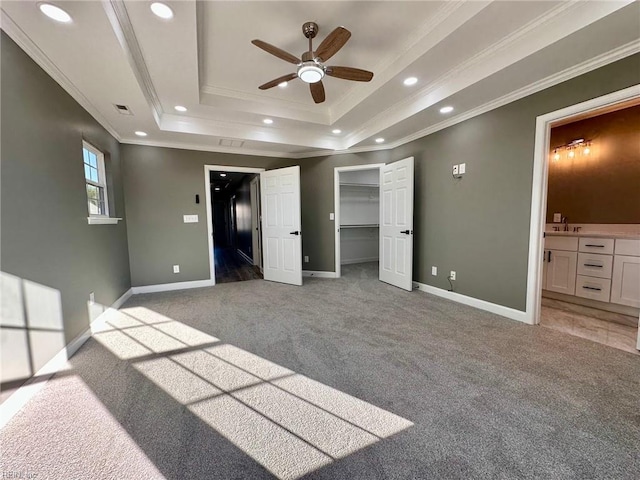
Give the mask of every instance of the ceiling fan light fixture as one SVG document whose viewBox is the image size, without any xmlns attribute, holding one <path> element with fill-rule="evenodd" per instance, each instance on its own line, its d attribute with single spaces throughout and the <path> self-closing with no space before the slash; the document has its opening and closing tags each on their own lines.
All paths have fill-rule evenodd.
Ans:
<svg viewBox="0 0 640 480">
<path fill-rule="evenodd" d="M 325 74 L 325 72 L 323 68 L 319 66 L 316 62 L 311 61 L 309 62 L 305 62 L 298 68 L 297 73 L 298 76 L 303 82 L 311 84 L 321 81 Z"/>
</svg>

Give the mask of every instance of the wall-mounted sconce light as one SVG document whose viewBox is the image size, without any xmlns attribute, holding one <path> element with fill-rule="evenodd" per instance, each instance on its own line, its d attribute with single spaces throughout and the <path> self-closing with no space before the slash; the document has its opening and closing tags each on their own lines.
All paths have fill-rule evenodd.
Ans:
<svg viewBox="0 0 640 480">
<path fill-rule="evenodd" d="M 582 138 L 580 138 L 563 145 L 556 146 L 553 150 L 553 154 L 552 158 L 554 162 L 560 161 L 562 157 L 562 150 L 566 151 L 566 157 L 569 159 L 575 159 L 578 153 L 584 156 L 590 155 L 591 149 L 591 141 L 588 141 Z"/>
</svg>

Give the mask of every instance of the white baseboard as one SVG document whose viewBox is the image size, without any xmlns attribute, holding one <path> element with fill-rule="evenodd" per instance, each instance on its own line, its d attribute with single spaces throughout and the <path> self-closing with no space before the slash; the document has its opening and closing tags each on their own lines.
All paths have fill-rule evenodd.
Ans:
<svg viewBox="0 0 640 480">
<path fill-rule="evenodd" d="M 208 280 L 188 281 L 153 285 L 143 286 L 135 286 L 131 289 L 133 294 L 138 294 L 162 292 L 169 291 L 189 289 L 207 287 L 215 285 L 215 281 L 210 279 Z"/>
<path fill-rule="evenodd" d="M 239 249 L 236 249 L 237 253 L 246 261 L 252 265 L 254 264 L 253 259 L 250 257 L 245 253 Z"/>
<path fill-rule="evenodd" d="M 337 278 L 335 272 L 323 271 L 315 271 L 303 270 L 302 272 L 302 276 L 305 277 L 330 278 Z"/>
<path fill-rule="evenodd" d="M 375 257 L 371 257 L 354 259 L 345 260 L 341 260 L 341 265 L 346 265 L 364 263 L 372 262 L 376 262 L 380 261 L 378 256 Z"/>
<path fill-rule="evenodd" d="M 42 390 L 50 378 L 56 373 L 65 369 L 68 361 L 91 336 L 93 325 L 103 321 L 103 315 L 110 310 L 116 310 L 130 298 L 132 294 L 132 289 L 129 289 L 91 323 L 89 327 L 70 342 L 63 348 L 37 372 L 3 402 L 0 406 L 0 429 L 4 427 L 38 392 Z"/>
<path fill-rule="evenodd" d="M 439 288 L 413 281 L 414 287 L 421 291 L 428 293 L 486 311 L 528 324 L 532 324 L 526 312 L 507 307 L 489 302 Z"/>
</svg>

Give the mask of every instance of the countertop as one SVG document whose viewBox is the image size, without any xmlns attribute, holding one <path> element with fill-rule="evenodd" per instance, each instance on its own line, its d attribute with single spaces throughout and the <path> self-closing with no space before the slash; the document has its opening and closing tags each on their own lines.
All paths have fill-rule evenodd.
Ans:
<svg viewBox="0 0 640 480">
<path fill-rule="evenodd" d="M 628 233 L 604 232 L 588 232 L 579 231 L 581 232 L 565 231 L 546 231 L 545 234 L 547 236 L 558 236 L 579 237 L 602 238 L 627 239 L 640 240 L 640 234 Z"/>
</svg>

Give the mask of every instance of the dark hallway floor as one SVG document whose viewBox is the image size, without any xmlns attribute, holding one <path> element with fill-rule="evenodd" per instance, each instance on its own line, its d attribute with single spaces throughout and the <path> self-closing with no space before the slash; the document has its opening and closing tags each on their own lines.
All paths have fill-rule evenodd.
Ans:
<svg viewBox="0 0 640 480">
<path fill-rule="evenodd" d="M 215 249 L 214 253 L 215 269 L 215 275 L 216 283 L 225 283 L 259 279 L 263 278 L 258 267 L 250 264 L 240 255 L 234 247 L 223 247 Z"/>
</svg>

